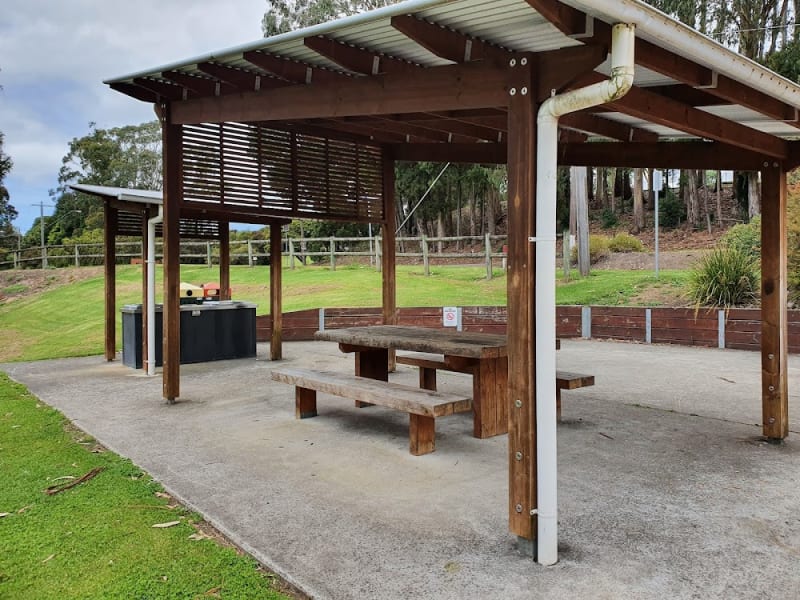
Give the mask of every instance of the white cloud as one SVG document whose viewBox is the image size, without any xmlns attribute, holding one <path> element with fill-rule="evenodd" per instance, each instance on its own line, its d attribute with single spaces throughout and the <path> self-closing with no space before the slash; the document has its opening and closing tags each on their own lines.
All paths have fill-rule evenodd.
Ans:
<svg viewBox="0 0 800 600">
<path fill-rule="evenodd" d="M 54 2 L 50 0 L 4 0 L 0 16 L 0 84 L 5 88 L 0 94 L 0 131 L 5 133 L 4 149 L 14 160 L 13 177 L 7 181 L 13 199 L 16 183 L 52 187 L 71 138 L 87 134 L 89 121 L 108 127 L 139 123 L 154 118 L 151 106 L 110 90 L 102 80 L 242 44 L 259 38 L 261 18 L 266 7 L 266 0 L 139 0 L 132 2 L 117 0 L 74 0 L 70 2 Z M 25 230 L 28 223 L 17 223 Z"/>
</svg>

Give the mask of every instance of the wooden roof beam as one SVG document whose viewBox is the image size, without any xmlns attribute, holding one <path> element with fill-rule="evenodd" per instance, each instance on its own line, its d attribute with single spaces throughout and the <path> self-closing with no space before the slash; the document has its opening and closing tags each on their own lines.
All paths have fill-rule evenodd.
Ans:
<svg viewBox="0 0 800 600">
<path fill-rule="evenodd" d="M 416 124 L 428 128 L 478 140 L 496 142 L 500 141 L 505 130 L 497 130 L 454 118 L 445 113 L 431 112 L 433 113 L 414 113 L 393 116 L 396 120 Z"/>
<path fill-rule="evenodd" d="M 323 83 L 347 80 L 348 76 L 343 73 L 321 68 L 278 56 L 257 51 L 243 52 L 243 58 L 247 61 L 275 77 L 298 84 Z"/>
<path fill-rule="evenodd" d="M 565 166 L 601 166 L 627 168 L 639 167 L 728 169 L 737 170 L 757 170 L 762 168 L 766 157 L 728 145 L 715 142 L 689 142 L 633 143 L 616 142 L 582 143 L 560 143 L 558 149 L 558 164 Z M 400 144 L 389 147 L 397 160 L 410 161 L 448 162 L 482 164 L 505 164 L 507 160 L 507 144 L 448 144 L 424 143 L 420 144 Z"/>
<path fill-rule="evenodd" d="M 643 129 L 629 126 L 625 124 L 584 112 L 566 114 L 560 118 L 559 124 L 566 127 L 592 133 L 615 140 L 627 142 L 635 142 L 654 143 L 658 141 L 659 137 L 656 133 Z"/>
<path fill-rule="evenodd" d="M 172 107 L 172 120 L 175 124 L 235 121 L 244 122 L 373 115 L 451 110 L 465 110 L 503 106 L 509 101 L 506 69 L 483 63 L 466 64 L 420 69 L 414 75 L 413 85 L 409 85 L 408 76 L 396 74 L 377 77 L 349 77 L 334 83 L 320 83 L 310 90 L 308 86 L 295 85 L 257 93 L 251 92 L 215 97 L 205 97 L 175 103 Z"/>
<path fill-rule="evenodd" d="M 463 142 L 474 141 L 480 138 L 474 138 L 470 136 L 462 136 L 452 132 L 439 128 L 435 128 L 391 116 L 375 116 L 377 117 L 351 118 L 345 119 L 345 122 L 356 122 L 408 136 L 409 139 L 414 138 L 436 142 L 448 143 L 453 142 Z"/>
<path fill-rule="evenodd" d="M 372 126 L 365 124 L 345 121 L 337 119 L 311 119 L 304 122 L 312 126 L 318 125 L 330 129 L 365 137 L 375 142 L 386 143 L 403 143 L 414 139 L 414 141 L 426 141 L 415 138 L 409 138 L 407 134 L 394 133 L 378 126 Z"/>
<path fill-rule="evenodd" d="M 436 56 L 457 63 L 461 63 L 477 61 L 506 61 L 510 54 L 507 50 L 490 44 L 486 41 L 463 34 L 450 28 L 419 19 L 410 15 L 394 16 L 391 20 L 392 26 L 419 45 L 423 47 Z"/>
<path fill-rule="evenodd" d="M 700 88 L 723 100 L 746 107 L 771 118 L 798 124 L 798 113 L 794 107 L 756 89 L 740 83 L 690 60 L 637 37 L 636 43 L 635 60 L 637 64 L 660 73 L 696 88 Z M 526 0 L 532 7 L 565 34 L 574 37 L 587 37 L 587 32 L 591 33 L 590 37 L 594 42 L 610 43 L 611 27 L 607 23 L 593 19 L 581 11 L 565 5 L 557 0 Z M 592 23 L 589 28 L 585 23 Z"/>
<path fill-rule="evenodd" d="M 341 42 L 325 36 L 304 37 L 304 45 L 347 70 L 366 75 L 376 75 L 386 73 L 407 73 L 418 68 L 418 65 L 406 61 Z"/>
</svg>

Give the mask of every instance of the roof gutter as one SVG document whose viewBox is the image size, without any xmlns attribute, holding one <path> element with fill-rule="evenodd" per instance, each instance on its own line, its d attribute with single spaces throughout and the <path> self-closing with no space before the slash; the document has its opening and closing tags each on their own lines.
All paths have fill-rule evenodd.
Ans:
<svg viewBox="0 0 800 600">
<path fill-rule="evenodd" d="M 556 408 L 555 401 L 556 357 L 552 349 L 556 347 L 555 272 L 556 257 L 555 241 L 557 169 L 558 119 L 563 115 L 619 99 L 630 90 L 634 79 L 635 25 L 615 24 L 612 29 L 611 60 L 611 74 L 610 79 L 546 99 L 539 109 L 537 123 L 536 232 L 536 236 L 529 239 L 536 244 L 535 281 L 535 358 L 536 447 L 537 451 L 537 515 L 536 561 L 544 566 L 557 563 L 557 459 Z"/>
<path fill-rule="evenodd" d="M 645 37 L 663 47 L 678 50 L 678 42 L 682 52 L 696 62 L 707 65 L 715 71 L 783 101 L 796 108 L 800 108 L 800 86 L 773 72 L 754 61 L 739 54 L 660 11 L 637 0 L 561 0 L 567 4 L 590 14 L 602 15 L 614 22 L 635 23 L 641 37 Z"/>
</svg>

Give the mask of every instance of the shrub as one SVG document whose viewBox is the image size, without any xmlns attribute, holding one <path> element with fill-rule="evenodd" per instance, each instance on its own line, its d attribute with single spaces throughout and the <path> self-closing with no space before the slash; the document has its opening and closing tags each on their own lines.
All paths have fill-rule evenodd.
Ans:
<svg viewBox="0 0 800 600">
<path fill-rule="evenodd" d="M 610 254 L 609 245 L 609 239 L 603 236 L 597 235 L 590 235 L 589 239 L 590 259 L 590 263 L 593 264 Z M 572 263 L 577 262 L 577 246 L 572 248 L 571 255 Z"/>
<path fill-rule="evenodd" d="M 743 224 L 738 224 L 728 230 L 720 239 L 720 243 L 723 247 L 737 250 L 746 254 L 755 260 L 760 260 L 761 248 L 761 220 L 760 216 L 755 216 L 749 223 Z"/>
<path fill-rule="evenodd" d="M 638 238 L 626 233 L 619 233 L 608 241 L 609 251 L 622 253 L 631 252 L 643 252 L 645 249 L 642 243 Z"/>
<path fill-rule="evenodd" d="M 703 257 L 690 273 L 688 284 L 688 295 L 697 306 L 722 307 L 729 307 L 749 304 L 758 298 L 760 282 L 758 263 L 747 253 L 735 248 L 719 247 Z"/>
<path fill-rule="evenodd" d="M 667 191 L 663 198 L 659 200 L 659 225 L 668 228 L 675 228 L 679 226 L 681 222 L 686 219 L 686 207 L 682 200 L 670 191 Z"/>
<path fill-rule="evenodd" d="M 611 209 L 607 208 L 602 211 L 600 218 L 601 224 L 602 229 L 609 229 L 617 226 L 619 221 L 617 216 Z"/>
</svg>

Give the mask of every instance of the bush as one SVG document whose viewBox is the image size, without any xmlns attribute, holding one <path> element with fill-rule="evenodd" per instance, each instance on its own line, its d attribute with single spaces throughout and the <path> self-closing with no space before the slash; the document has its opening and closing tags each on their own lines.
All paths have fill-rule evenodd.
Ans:
<svg viewBox="0 0 800 600">
<path fill-rule="evenodd" d="M 747 253 L 735 248 L 719 247 L 707 254 L 690 273 L 688 284 L 688 295 L 697 306 L 720 307 L 729 307 L 749 304 L 758 298 L 760 286 L 760 276 L 757 262 Z"/>
<path fill-rule="evenodd" d="M 619 233 L 609 240 L 608 243 L 609 250 L 616 253 L 637 252 L 644 252 L 645 249 L 642 243 L 638 238 L 626 233 Z"/>
<path fill-rule="evenodd" d="M 602 211 L 600 218 L 602 229 L 610 229 L 617 226 L 619 221 L 617 216 L 611 209 L 607 208 Z"/>
<path fill-rule="evenodd" d="M 761 250 L 761 220 L 760 216 L 756 216 L 749 223 L 743 224 L 738 224 L 728 230 L 720 239 L 720 244 L 725 248 L 737 250 L 746 254 L 755 260 L 760 260 Z"/>
<path fill-rule="evenodd" d="M 659 225 L 668 228 L 675 228 L 679 226 L 681 222 L 686 219 L 686 208 L 682 200 L 670 191 L 667 191 L 663 198 L 659 202 Z"/>
<path fill-rule="evenodd" d="M 603 236 L 597 235 L 590 235 L 589 239 L 590 257 L 590 263 L 593 264 L 610 254 L 609 245 L 609 239 Z M 573 263 L 577 262 L 577 246 L 572 248 L 571 255 L 571 259 Z"/>
</svg>

